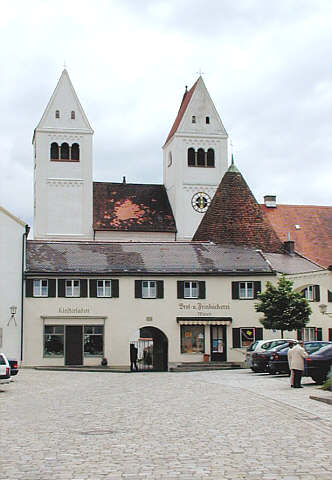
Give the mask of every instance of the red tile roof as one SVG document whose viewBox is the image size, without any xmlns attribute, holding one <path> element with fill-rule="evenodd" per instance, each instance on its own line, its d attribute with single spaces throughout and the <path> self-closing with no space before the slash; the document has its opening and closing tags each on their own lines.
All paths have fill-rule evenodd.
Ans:
<svg viewBox="0 0 332 480">
<path fill-rule="evenodd" d="M 93 187 L 93 202 L 94 206 L 93 217 L 93 230 L 134 231 L 161 232 L 176 232 L 175 222 L 170 204 L 167 195 L 164 185 L 137 184 L 102 182 L 94 182 Z"/>
<path fill-rule="evenodd" d="M 264 216 L 260 207 L 241 174 L 233 164 L 232 164 L 226 173 L 217 189 L 212 201 L 197 230 L 193 238 L 196 241 L 212 241 L 219 244 L 228 244 L 239 245 L 258 248 L 265 252 L 284 253 L 283 245 L 269 222 Z"/>
<path fill-rule="evenodd" d="M 268 207 L 261 205 L 265 218 L 269 220 L 281 240 L 286 241 L 289 235 L 291 240 L 295 241 L 295 250 L 323 267 L 327 267 L 332 264 L 332 207 L 328 206 L 282 205 L 278 205 L 274 208 Z"/>
<path fill-rule="evenodd" d="M 178 128 L 181 121 L 186 110 L 193 93 L 195 89 L 199 79 L 194 83 L 194 84 L 189 91 L 186 90 L 181 103 L 177 116 L 170 131 L 165 143 L 166 144 L 174 134 Z"/>
</svg>

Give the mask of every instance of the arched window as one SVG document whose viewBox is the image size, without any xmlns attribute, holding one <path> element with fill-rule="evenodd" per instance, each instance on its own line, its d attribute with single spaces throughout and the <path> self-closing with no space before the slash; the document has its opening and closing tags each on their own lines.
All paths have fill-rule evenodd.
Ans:
<svg viewBox="0 0 332 480">
<path fill-rule="evenodd" d="M 60 112 L 61 111 L 57 110 L 55 112 L 55 118 L 58 118 L 56 119 L 60 118 Z"/>
<path fill-rule="evenodd" d="M 75 119 L 75 111 L 71 111 L 71 119 Z"/>
<path fill-rule="evenodd" d="M 195 124 L 196 122 L 196 116 L 193 115 L 192 118 L 192 123 Z"/>
<path fill-rule="evenodd" d="M 206 116 L 206 124 L 210 124 L 210 117 L 208 116 Z"/>
<path fill-rule="evenodd" d="M 79 154 L 80 156 L 79 148 L 79 144 L 75 143 L 74 143 L 71 148 L 71 160 L 75 161 L 79 161 Z"/>
<path fill-rule="evenodd" d="M 188 151 L 187 155 L 188 159 L 188 166 L 195 166 L 195 152 L 194 148 L 189 148 Z"/>
<path fill-rule="evenodd" d="M 51 145 L 50 150 L 50 159 L 53 160 L 58 160 L 59 158 L 59 147 L 57 143 L 53 142 Z"/>
<path fill-rule="evenodd" d="M 214 150 L 211 148 L 209 148 L 207 152 L 207 167 L 214 167 L 215 165 L 215 157 Z"/>
<path fill-rule="evenodd" d="M 204 149 L 200 148 L 199 147 L 197 154 L 197 166 L 205 166 L 205 153 Z"/>
<path fill-rule="evenodd" d="M 61 148 L 61 160 L 69 160 L 69 147 L 68 143 L 62 143 Z"/>
</svg>

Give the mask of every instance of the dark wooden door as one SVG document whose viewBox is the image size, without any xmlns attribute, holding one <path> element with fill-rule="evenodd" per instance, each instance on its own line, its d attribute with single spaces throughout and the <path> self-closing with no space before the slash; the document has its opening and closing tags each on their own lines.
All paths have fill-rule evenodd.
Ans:
<svg viewBox="0 0 332 480">
<path fill-rule="evenodd" d="M 227 350 L 226 337 L 226 326 L 222 325 L 214 325 L 210 327 L 211 337 L 211 361 L 226 361 L 227 356 L 226 355 Z"/>
<path fill-rule="evenodd" d="M 65 365 L 83 365 L 83 331 L 82 333 L 83 327 L 80 325 L 74 325 L 76 326 L 70 325 L 72 326 L 66 326 L 65 335 Z"/>
</svg>

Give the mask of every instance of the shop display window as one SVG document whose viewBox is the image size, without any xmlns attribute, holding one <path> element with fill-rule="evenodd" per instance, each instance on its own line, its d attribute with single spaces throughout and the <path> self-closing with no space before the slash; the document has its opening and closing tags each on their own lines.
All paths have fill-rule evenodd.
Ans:
<svg viewBox="0 0 332 480">
<path fill-rule="evenodd" d="M 181 328 L 181 353 L 204 353 L 204 326 L 200 326 L 182 325 Z"/>
<path fill-rule="evenodd" d="M 64 353 L 64 325 L 44 325 L 44 357 L 63 357 Z"/>
<path fill-rule="evenodd" d="M 95 326 L 84 326 L 84 356 L 103 356 L 104 332 L 104 325 L 97 325 Z"/>
</svg>

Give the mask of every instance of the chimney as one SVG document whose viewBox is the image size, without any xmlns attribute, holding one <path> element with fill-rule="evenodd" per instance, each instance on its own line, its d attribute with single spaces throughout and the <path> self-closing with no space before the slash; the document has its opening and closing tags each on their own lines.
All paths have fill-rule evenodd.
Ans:
<svg viewBox="0 0 332 480">
<path fill-rule="evenodd" d="M 284 248 L 287 254 L 294 255 L 295 242 L 291 240 L 288 240 L 284 242 Z"/>
<path fill-rule="evenodd" d="M 264 203 L 266 207 L 271 208 L 276 208 L 276 196 L 274 195 L 265 195 L 264 198 Z"/>
<path fill-rule="evenodd" d="M 123 176 L 123 182 L 121 183 L 126 184 L 126 178 L 127 177 Z"/>
</svg>

